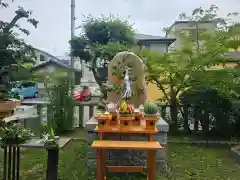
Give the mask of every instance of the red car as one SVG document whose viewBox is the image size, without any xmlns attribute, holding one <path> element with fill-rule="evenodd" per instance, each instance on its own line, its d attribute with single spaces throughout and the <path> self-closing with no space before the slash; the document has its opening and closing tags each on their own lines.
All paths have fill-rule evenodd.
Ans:
<svg viewBox="0 0 240 180">
<path fill-rule="evenodd" d="M 83 101 L 85 102 L 91 100 L 92 93 L 91 92 L 88 86 L 77 86 L 79 87 L 75 87 L 74 92 L 74 98 L 78 101 Z"/>
</svg>

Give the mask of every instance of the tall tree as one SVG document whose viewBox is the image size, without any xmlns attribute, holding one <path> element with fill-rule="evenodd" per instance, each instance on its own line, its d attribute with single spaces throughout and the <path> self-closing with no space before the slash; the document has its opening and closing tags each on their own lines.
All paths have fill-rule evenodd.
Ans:
<svg viewBox="0 0 240 180">
<path fill-rule="evenodd" d="M 13 18 L 10 22 L 5 22 L 0 20 L 0 56 L 1 60 L 0 63 L 0 67 L 8 66 L 12 64 L 17 64 L 20 62 L 24 62 L 32 58 L 33 56 L 33 52 L 31 46 L 27 45 L 23 40 L 18 38 L 18 34 L 16 30 L 15 29 L 19 30 L 27 35 L 30 35 L 29 31 L 23 28 L 22 29 L 18 23 L 19 19 L 25 19 L 35 27 L 37 27 L 38 22 L 34 19 L 30 18 L 32 12 L 28 11 L 21 7 L 20 7 L 15 11 L 15 15 Z M 0 4 L 3 8 L 7 8 L 8 4 L 1 1 Z"/>
<path fill-rule="evenodd" d="M 127 50 L 136 43 L 134 30 L 128 22 L 112 16 L 107 17 L 103 16 L 100 18 L 96 18 L 91 16 L 87 16 L 81 27 L 82 31 L 80 35 L 73 40 L 69 41 L 72 49 L 72 53 L 75 57 L 79 57 L 80 59 L 93 74 L 96 81 L 100 86 L 107 81 L 107 67 L 110 60 L 114 57 L 117 52 Z"/>
<path fill-rule="evenodd" d="M 176 34 L 178 38 L 182 38 L 183 44 L 180 49 L 167 53 L 162 53 L 162 54 L 146 51 L 139 53 L 143 56 L 147 58 L 148 75 L 147 76 L 148 80 L 156 85 L 164 93 L 164 97 L 171 106 L 171 127 L 173 131 L 177 131 L 178 126 L 177 119 L 177 107 L 179 94 L 190 88 L 211 87 L 224 91 L 224 92 L 229 91 L 230 85 L 226 84 L 226 78 L 229 80 L 232 74 L 225 71 L 221 71 L 221 76 L 219 76 L 220 72 L 216 71 L 211 71 L 208 69 L 221 63 L 225 63 L 232 59 L 226 52 L 228 51 L 227 41 L 229 41 L 229 34 L 226 33 L 227 23 L 222 17 L 221 19 L 219 28 L 212 32 L 203 31 L 198 33 L 196 38 L 192 38 L 192 34 L 180 32 L 171 32 Z M 201 8 L 198 8 L 193 11 L 192 15 L 188 17 L 184 12 L 180 16 L 184 19 L 193 20 L 198 23 L 202 20 L 213 20 L 217 18 L 217 7 L 212 5 L 209 9 L 205 10 Z"/>
<path fill-rule="evenodd" d="M 34 57 L 34 52 L 32 47 L 24 42 L 24 40 L 20 39 L 18 36 L 17 30 L 21 31 L 27 35 L 29 35 L 29 31 L 21 27 L 18 23 L 20 19 L 25 19 L 30 23 L 36 28 L 38 23 L 39 22 L 32 18 L 31 17 L 32 12 L 24 9 L 23 7 L 19 7 L 15 12 L 15 15 L 10 22 L 7 22 L 0 20 L 0 73 L 1 77 L 2 78 L 5 73 L 11 69 L 12 69 L 13 65 L 16 67 L 17 66 L 26 62 L 32 62 L 32 61 Z M 0 8 L 8 8 L 9 4 L 1 0 L 0 3 Z M 2 79 L 0 79 L 1 83 L 3 83 L 3 79 Z M 0 86 L 5 87 L 3 84 Z"/>
</svg>

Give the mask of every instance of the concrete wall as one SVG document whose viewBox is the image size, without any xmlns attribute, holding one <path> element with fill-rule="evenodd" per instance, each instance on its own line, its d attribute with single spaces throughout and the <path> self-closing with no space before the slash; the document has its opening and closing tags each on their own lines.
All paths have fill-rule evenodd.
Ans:
<svg viewBox="0 0 240 180">
<path fill-rule="evenodd" d="M 196 29 L 196 25 L 195 25 L 192 23 L 178 23 L 172 27 L 171 31 L 185 31 L 187 34 L 187 31 L 191 30 Z M 168 33 L 167 37 L 176 38 L 176 41 L 169 46 L 169 50 L 178 49 L 180 49 L 182 45 L 182 41 L 176 36 L 172 33 Z M 211 22 L 212 23 L 199 23 L 198 27 L 200 28 L 198 29 L 203 29 L 210 32 L 215 30 L 216 28 L 216 24 Z"/>
</svg>

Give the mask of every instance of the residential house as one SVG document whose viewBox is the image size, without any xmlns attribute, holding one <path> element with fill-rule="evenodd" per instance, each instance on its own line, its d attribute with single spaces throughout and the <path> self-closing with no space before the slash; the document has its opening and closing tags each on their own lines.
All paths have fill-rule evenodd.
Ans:
<svg viewBox="0 0 240 180">
<path fill-rule="evenodd" d="M 192 38 L 197 39 L 199 33 L 203 31 L 211 32 L 215 31 L 219 22 L 217 18 L 216 20 L 198 21 L 199 22 L 193 21 L 175 21 L 168 29 L 167 34 L 166 32 L 166 37 L 172 38 L 176 38 L 176 39 L 169 47 L 169 51 L 180 49 L 183 43 L 181 39 L 176 36 L 173 32 L 179 31 L 188 33 L 190 34 Z M 234 67 L 238 66 L 239 63 L 236 63 L 236 61 L 231 61 L 228 63 L 224 64 L 220 64 L 211 68 L 216 69 L 230 67 Z M 232 55 L 233 58 L 235 58 L 239 59 L 240 54 L 238 53 L 240 52 L 228 52 L 229 55 Z"/>
<path fill-rule="evenodd" d="M 198 33 L 202 31 L 206 31 L 210 32 L 215 30 L 217 27 L 217 25 L 218 21 L 214 20 L 216 21 L 210 20 L 212 21 L 197 21 L 199 22 L 193 21 L 176 21 L 169 27 L 167 32 L 166 33 L 166 37 L 170 38 L 174 38 L 176 39 L 169 47 L 169 51 L 173 50 L 180 49 L 183 43 L 181 39 L 174 34 L 174 32 L 184 32 L 189 34 L 190 33 L 192 37 L 197 39 Z"/>
<path fill-rule="evenodd" d="M 165 37 L 157 36 L 142 34 L 136 34 L 136 38 L 138 41 L 138 45 L 142 48 L 154 51 L 161 52 L 167 52 L 169 47 L 175 40 L 175 38 L 173 37 Z M 158 99 L 164 96 L 163 94 L 155 84 L 149 83 L 148 82 L 147 89 L 147 100 L 153 101 Z"/>
<path fill-rule="evenodd" d="M 62 73 L 64 73 L 64 75 L 68 75 L 68 72 L 74 71 L 75 75 L 75 84 L 80 84 L 80 80 L 82 75 L 81 70 L 76 64 L 73 69 L 70 67 L 69 62 L 68 60 L 63 60 L 46 52 L 35 48 L 36 61 L 32 69 L 30 69 L 34 72 L 48 72 L 50 73 L 55 71 L 58 69 L 62 69 L 67 71 Z M 39 88 L 44 88 L 43 83 L 40 83 L 38 84 Z"/>
</svg>

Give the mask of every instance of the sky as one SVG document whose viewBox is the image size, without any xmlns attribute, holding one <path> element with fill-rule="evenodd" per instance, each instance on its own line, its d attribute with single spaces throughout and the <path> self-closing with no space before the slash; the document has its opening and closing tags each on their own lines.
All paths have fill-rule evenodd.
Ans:
<svg viewBox="0 0 240 180">
<path fill-rule="evenodd" d="M 109 16 L 110 14 L 119 16 L 124 19 L 129 21 L 137 31 L 138 33 L 154 35 L 164 36 L 162 29 L 169 26 L 174 23 L 174 21 L 178 20 L 178 15 L 182 12 L 191 13 L 195 8 L 202 7 L 208 8 L 212 4 L 216 5 L 220 8 L 219 13 L 220 16 L 224 16 L 229 12 L 240 12 L 240 0 L 76 0 L 76 6 L 75 10 L 76 18 L 76 26 L 79 26 L 84 19 L 84 15 L 90 15 L 97 17 L 103 15 Z M 69 50 L 69 46 L 68 42 L 71 35 L 70 26 L 71 28 L 71 7 L 70 9 L 71 0 L 14 0 L 14 4 L 9 1 L 11 0 L 4 0 L 9 2 L 9 8 L 4 9 L 0 9 L 0 20 L 9 21 L 14 17 L 14 12 L 18 6 L 24 7 L 25 9 L 32 10 L 32 17 L 39 21 L 37 29 L 33 28 L 30 24 L 23 20 L 19 21 L 20 27 L 30 30 L 31 35 L 27 36 L 20 33 L 21 38 L 25 38 L 26 42 L 39 49 L 43 50 L 56 56 L 64 56 Z M 80 33 L 76 30 L 75 35 Z"/>
</svg>

